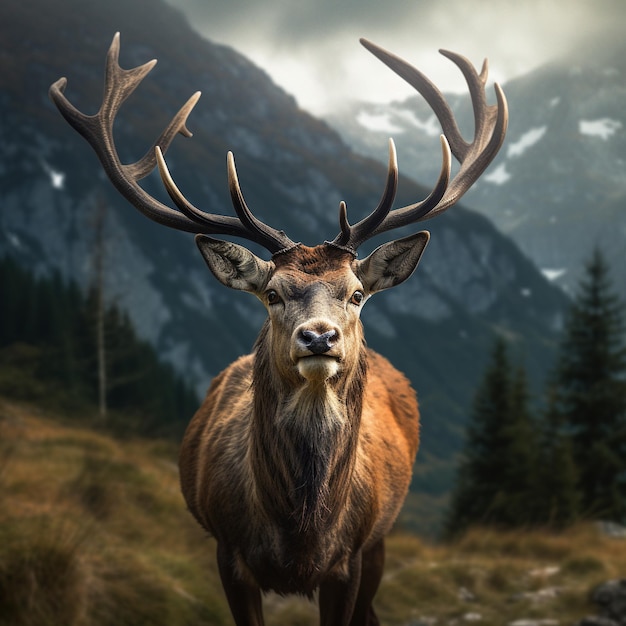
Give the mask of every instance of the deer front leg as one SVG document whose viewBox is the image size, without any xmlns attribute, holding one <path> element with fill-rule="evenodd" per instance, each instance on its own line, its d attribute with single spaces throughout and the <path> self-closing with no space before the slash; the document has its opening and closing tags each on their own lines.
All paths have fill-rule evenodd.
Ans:
<svg viewBox="0 0 626 626">
<path fill-rule="evenodd" d="M 240 579 L 235 571 L 232 553 L 218 542 L 217 553 L 218 566 L 222 584 L 227 598 L 231 613 L 237 626 L 264 626 L 260 588 Z"/>
<path fill-rule="evenodd" d="M 360 585 L 350 626 L 379 626 L 380 623 L 372 606 L 373 599 L 377 591 L 383 574 L 385 555 L 384 539 L 382 539 L 369 550 L 363 554 Z"/>
<path fill-rule="evenodd" d="M 320 626 L 349 626 L 353 613 L 359 589 L 361 577 L 362 555 L 360 549 L 351 559 L 349 563 L 349 576 L 345 579 L 330 578 L 320 585 L 319 602 Z"/>
</svg>

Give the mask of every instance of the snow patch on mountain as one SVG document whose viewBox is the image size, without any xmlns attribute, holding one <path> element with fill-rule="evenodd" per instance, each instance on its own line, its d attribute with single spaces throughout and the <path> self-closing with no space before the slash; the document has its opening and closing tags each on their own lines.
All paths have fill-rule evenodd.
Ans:
<svg viewBox="0 0 626 626">
<path fill-rule="evenodd" d="M 414 111 L 407 109 L 398 109 L 395 113 L 404 121 L 410 124 L 416 128 L 424 132 L 428 136 L 437 136 L 441 134 L 441 127 L 435 115 L 431 115 L 424 121 L 418 118 Z"/>
<path fill-rule="evenodd" d="M 401 127 L 394 125 L 390 118 L 389 113 L 384 113 L 376 114 L 365 111 L 360 111 L 357 116 L 357 122 L 366 129 L 376 132 L 399 133 L 403 133 L 404 131 Z"/>
<path fill-rule="evenodd" d="M 595 120 L 579 120 L 579 133 L 585 135 L 598 137 L 603 140 L 606 141 L 615 134 L 619 130 L 624 126 L 620 121 L 609 118 L 602 118 Z"/>
<path fill-rule="evenodd" d="M 64 189 L 65 182 L 66 176 L 63 172 L 58 171 L 52 168 L 49 164 L 42 160 L 42 166 L 47 175 L 49 176 L 51 185 L 52 185 L 53 189 L 61 190 Z"/>
<path fill-rule="evenodd" d="M 544 126 L 533 128 L 522 135 L 516 142 L 509 145 L 507 151 L 507 157 L 519 157 L 529 148 L 536 144 L 544 136 L 548 126 Z"/>
<path fill-rule="evenodd" d="M 7 232 L 7 238 L 12 246 L 18 250 L 22 248 L 22 244 L 21 240 L 18 236 L 11 232 Z"/>
<path fill-rule="evenodd" d="M 502 163 L 492 171 L 482 177 L 484 181 L 496 185 L 502 185 L 509 181 L 512 177 L 510 173 L 507 171 L 505 163 Z"/>
<path fill-rule="evenodd" d="M 562 268 L 558 269 L 542 268 L 541 273 L 545 276 L 547 280 L 552 281 L 556 280 L 565 274 L 567 270 Z"/>
</svg>

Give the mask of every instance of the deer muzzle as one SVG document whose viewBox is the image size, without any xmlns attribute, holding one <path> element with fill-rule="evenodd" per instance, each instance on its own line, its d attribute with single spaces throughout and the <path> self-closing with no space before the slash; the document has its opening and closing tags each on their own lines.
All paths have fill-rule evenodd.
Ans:
<svg viewBox="0 0 626 626">
<path fill-rule="evenodd" d="M 344 357 L 343 343 L 341 330 L 330 321 L 321 319 L 312 319 L 298 326 L 293 332 L 291 342 L 291 359 L 296 365 L 301 376 L 307 379 L 324 380 L 334 376 L 339 372 L 340 364 Z"/>
</svg>

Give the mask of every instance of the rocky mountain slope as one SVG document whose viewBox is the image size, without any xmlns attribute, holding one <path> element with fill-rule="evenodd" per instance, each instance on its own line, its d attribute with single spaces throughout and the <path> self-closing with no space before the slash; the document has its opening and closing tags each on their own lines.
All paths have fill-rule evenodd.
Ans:
<svg viewBox="0 0 626 626">
<path fill-rule="evenodd" d="M 68 77 L 67 96 L 78 108 L 92 114 L 99 108 L 105 54 L 114 32 L 122 31 L 121 66 L 128 68 L 158 57 L 160 63 L 123 107 L 115 129 L 120 154 L 125 162 L 139 158 L 186 99 L 198 88 L 204 93 L 188 123 L 193 139 L 177 138 L 167 160 L 177 184 L 193 203 L 212 213 L 232 214 L 226 183 L 225 156 L 228 149 L 235 151 L 240 179 L 248 203 L 262 220 L 287 231 L 291 238 L 313 244 L 336 236 L 339 200 L 346 199 L 353 221 L 376 205 L 384 185 L 385 171 L 379 164 L 352 151 L 329 126 L 298 109 L 292 97 L 274 85 L 265 73 L 233 50 L 201 39 L 175 10 L 155 0 L 111 0 L 105 4 L 64 0 L 51 14 L 46 0 L 5 0 L 0 10 L 0 252 L 44 274 L 54 267 L 86 286 L 93 277 L 96 206 L 107 206 L 105 229 L 106 281 L 108 296 L 127 310 L 143 336 L 203 390 L 215 374 L 238 355 L 249 351 L 266 312 L 250 295 L 227 291 L 210 276 L 190 236 L 155 225 L 128 206 L 106 181 L 90 148 L 64 121 L 47 97 L 48 86 L 62 76 Z M 368 342 L 408 373 L 421 398 L 423 414 L 423 460 L 433 455 L 447 459 L 459 447 L 469 402 L 495 332 L 506 333 L 537 379 L 545 372 L 566 301 L 561 292 L 550 285 L 524 256 L 483 217 L 458 207 L 433 223 L 431 243 L 417 274 L 399 289 L 382 294 L 367 305 L 364 318 Z M 405 204 L 425 196 L 427 190 L 402 177 L 398 202 Z M 153 175 L 144 182 L 150 193 L 166 201 L 160 181 Z"/>
<path fill-rule="evenodd" d="M 555 62 L 504 85 L 510 108 L 510 125 L 506 143 L 485 176 L 464 198 L 466 205 L 489 217 L 503 233 L 509 235 L 549 278 L 567 290 L 574 288 L 594 246 L 600 246 L 614 269 L 614 280 L 622 296 L 626 297 L 623 263 L 626 246 L 626 58 L 623 44 L 612 47 L 607 43 L 601 52 Z M 418 97 L 386 106 L 356 103 L 328 118 L 349 144 L 362 153 L 384 161 L 384 140 L 391 134 L 397 139 L 401 171 L 421 181 L 435 180 L 439 159 L 436 137 L 440 131 L 430 110 Z M 464 127 L 470 129 L 471 113 L 467 98 L 453 95 L 450 99 Z"/>
</svg>

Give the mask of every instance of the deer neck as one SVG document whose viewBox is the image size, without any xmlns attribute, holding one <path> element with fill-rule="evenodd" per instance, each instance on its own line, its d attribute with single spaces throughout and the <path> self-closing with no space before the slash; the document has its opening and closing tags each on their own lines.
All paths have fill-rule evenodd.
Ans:
<svg viewBox="0 0 626 626">
<path fill-rule="evenodd" d="M 365 347 L 360 352 L 358 362 L 347 372 L 331 380 L 316 384 L 280 376 L 272 360 L 267 343 L 263 343 L 264 331 L 256 346 L 254 370 L 254 413 L 251 431 L 251 452 L 252 474 L 255 478 L 258 495 L 270 518 L 286 520 L 290 530 L 301 535 L 310 529 L 323 529 L 333 523 L 336 514 L 347 497 L 347 490 L 355 459 L 367 365 Z"/>
</svg>

